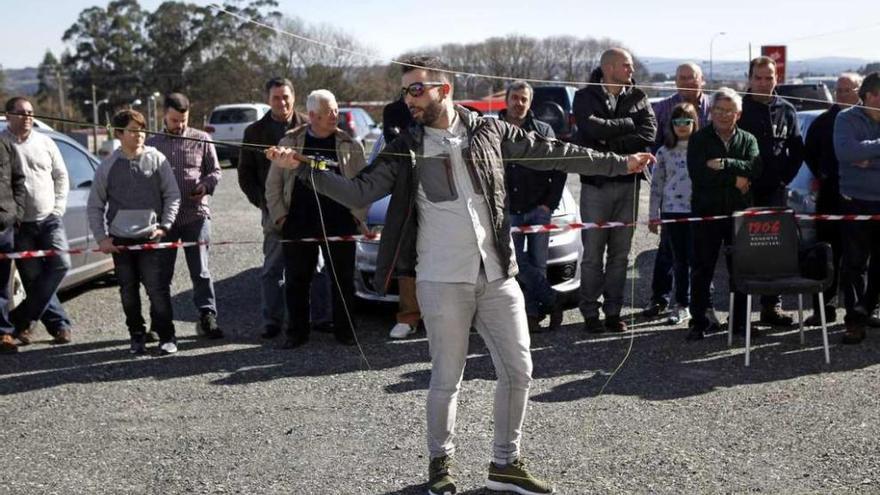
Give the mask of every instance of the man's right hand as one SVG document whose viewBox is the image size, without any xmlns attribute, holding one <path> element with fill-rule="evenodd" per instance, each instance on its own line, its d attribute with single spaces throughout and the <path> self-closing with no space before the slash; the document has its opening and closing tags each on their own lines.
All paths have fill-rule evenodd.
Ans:
<svg viewBox="0 0 880 495">
<path fill-rule="evenodd" d="M 650 153 L 643 152 L 632 154 L 627 156 L 627 170 L 628 174 L 638 173 L 642 173 L 648 165 L 656 163 L 656 158 Z"/>
<path fill-rule="evenodd" d="M 281 226 L 285 223 L 287 216 L 287 215 L 281 217 L 275 221 L 276 226 Z"/>
<path fill-rule="evenodd" d="M 743 195 L 749 192 L 750 186 L 750 180 L 744 177 L 737 176 L 735 184 L 736 188 L 740 190 Z"/>
<path fill-rule="evenodd" d="M 107 254 L 120 252 L 118 248 L 113 244 L 112 238 L 108 237 L 99 242 L 99 248 L 101 252 Z"/>
<path fill-rule="evenodd" d="M 292 148 L 284 147 L 271 147 L 265 151 L 266 157 L 275 165 L 285 169 L 296 170 L 299 166 L 301 162 L 295 158 L 296 153 Z"/>
</svg>

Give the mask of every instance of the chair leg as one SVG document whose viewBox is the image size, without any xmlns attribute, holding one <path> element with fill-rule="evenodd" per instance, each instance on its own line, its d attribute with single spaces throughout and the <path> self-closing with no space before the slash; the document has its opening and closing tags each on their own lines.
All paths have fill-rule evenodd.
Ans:
<svg viewBox="0 0 880 495">
<path fill-rule="evenodd" d="M 799 324 L 800 340 L 801 345 L 804 345 L 805 341 L 804 332 L 803 304 L 803 294 L 798 294 L 798 312 Z"/>
<path fill-rule="evenodd" d="M 734 316 L 734 301 L 735 293 L 731 291 L 730 295 L 728 323 L 728 346 L 731 347 L 733 342 Z"/>
<path fill-rule="evenodd" d="M 823 292 L 819 292 L 819 296 L 820 318 L 822 326 L 822 331 L 825 360 L 826 364 L 830 364 L 830 354 L 827 330 L 825 307 L 824 296 Z"/>
<path fill-rule="evenodd" d="M 745 319 L 746 317 L 745 328 L 745 365 L 746 367 L 750 366 L 750 355 L 751 333 L 751 311 L 752 303 L 751 305 L 752 298 L 751 294 L 747 294 L 746 305 L 746 312 Z"/>
</svg>

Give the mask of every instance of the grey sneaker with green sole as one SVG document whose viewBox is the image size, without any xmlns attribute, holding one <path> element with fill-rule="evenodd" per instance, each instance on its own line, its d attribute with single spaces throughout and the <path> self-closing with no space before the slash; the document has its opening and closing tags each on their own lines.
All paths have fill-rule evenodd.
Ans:
<svg viewBox="0 0 880 495">
<path fill-rule="evenodd" d="M 449 455 L 435 458 L 430 460 L 429 470 L 428 495 L 454 495 L 456 491 L 455 481 L 450 472 L 452 461 Z"/>
<path fill-rule="evenodd" d="M 526 469 L 524 463 L 520 458 L 503 466 L 499 466 L 494 463 L 490 463 L 488 478 L 486 486 L 490 491 L 504 491 L 516 493 L 523 495 L 541 495 L 554 493 L 553 487 L 548 483 L 538 479 L 529 474 Z"/>
</svg>

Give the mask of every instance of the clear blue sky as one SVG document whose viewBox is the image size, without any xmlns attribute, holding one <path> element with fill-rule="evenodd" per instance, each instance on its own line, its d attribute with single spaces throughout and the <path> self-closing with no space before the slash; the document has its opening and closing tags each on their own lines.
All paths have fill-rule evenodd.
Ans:
<svg viewBox="0 0 880 495">
<path fill-rule="evenodd" d="M 877 0 L 849 0 L 846 12 L 826 0 L 744 0 L 718 2 L 629 0 L 620 2 L 598 2 L 586 0 L 515 1 L 509 0 L 427 0 L 407 1 L 369 0 L 280 0 L 280 10 L 286 14 L 298 16 L 309 22 L 329 24 L 351 33 L 387 59 L 406 50 L 448 42 L 475 42 L 490 36 L 516 33 L 539 37 L 563 34 L 615 38 L 629 46 L 638 56 L 707 59 L 710 40 L 716 32 L 726 31 L 714 41 L 715 59 L 745 59 L 750 41 L 756 48 L 762 44 L 788 44 L 791 60 L 827 56 L 847 56 L 877 60 L 880 56 L 880 10 Z M 107 6 L 107 0 L 0 0 L 6 18 L 0 33 L 0 63 L 5 68 L 37 66 L 47 48 L 58 54 L 65 48 L 60 37 L 83 9 L 93 5 Z M 150 11 L 160 4 L 162 0 L 140 0 L 141 5 Z M 200 4 L 211 3 L 204 0 L 195 0 Z"/>
</svg>

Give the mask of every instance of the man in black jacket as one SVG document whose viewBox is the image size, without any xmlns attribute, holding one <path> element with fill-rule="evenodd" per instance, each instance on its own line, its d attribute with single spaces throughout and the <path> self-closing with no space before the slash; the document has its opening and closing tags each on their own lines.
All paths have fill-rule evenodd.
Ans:
<svg viewBox="0 0 880 495">
<path fill-rule="evenodd" d="M 0 137 L 0 185 L 0 252 L 10 252 L 14 250 L 14 233 L 15 225 L 23 216 L 26 192 L 25 185 L 25 178 L 20 157 L 13 147 L 12 143 Z M 1 259 L 0 264 L 0 319 L 0 353 L 15 353 L 18 349 L 13 337 L 14 327 L 9 318 L 9 286 L 8 282 L 11 272 L 12 261 L 8 259 Z"/>
<path fill-rule="evenodd" d="M 633 61 L 629 52 L 619 48 L 612 48 L 602 54 L 599 67 L 592 73 L 591 85 L 576 92 L 574 100 L 574 112 L 579 133 L 577 144 L 598 150 L 626 154 L 644 151 L 653 145 L 657 126 L 655 117 L 647 96 L 643 91 L 635 87 L 632 79 Z M 585 320 L 584 329 L 593 334 L 607 330 L 617 332 L 626 331 L 626 324 L 619 318 L 622 309 L 627 267 L 633 232 L 632 228 L 583 230 L 582 235 L 584 250 L 581 268 L 581 299 L 580 308 Z M 638 178 L 627 176 L 610 177 L 582 176 L 580 208 L 583 222 L 633 221 L 637 215 Z M 599 318 L 599 296 L 604 298 L 603 309 L 606 318 L 603 326 Z"/>
<path fill-rule="evenodd" d="M 751 186 L 755 206 L 772 207 L 786 207 L 786 186 L 796 176 L 804 159 L 804 147 L 796 110 L 793 105 L 774 93 L 777 82 L 776 65 L 772 58 L 761 56 L 751 61 L 749 71 L 749 94 L 743 98 L 742 116 L 739 123 L 739 127 L 757 138 L 764 170 Z M 780 308 L 781 299 L 779 295 L 761 296 L 762 308 L 760 322 L 765 325 L 776 326 L 792 326 L 794 321 L 792 317 L 783 313 Z"/>
<path fill-rule="evenodd" d="M 551 313 L 550 330 L 558 328 L 562 324 L 561 297 L 552 287 L 547 279 L 547 266 L 549 247 L 549 233 L 512 234 L 519 272 L 517 279 L 521 286 L 525 297 L 529 331 L 533 333 L 541 331 L 539 323 L 546 313 Z M 505 179 L 509 203 L 510 222 L 512 226 L 548 224 L 561 199 L 567 175 L 557 171 L 537 171 L 508 161 L 505 165 Z M 499 111 L 499 118 L 528 131 L 533 131 L 546 138 L 556 138 L 550 125 L 535 118 L 530 109 L 533 93 L 532 87 L 526 81 L 515 81 L 508 86 L 506 93 L 506 110 Z"/>
<path fill-rule="evenodd" d="M 284 257 L 280 242 L 280 233 L 273 227 L 267 211 L 265 195 L 265 182 L 271 164 L 262 153 L 250 148 L 242 147 L 240 154 L 238 172 L 239 185 L 251 204 L 261 209 L 264 234 L 263 250 L 264 260 L 261 272 L 262 292 L 262 313 L 263 337 L 272 338 L 280 334 L 284 322 L 285 310 L 284 292 L 282 288 L 284 277 Z M 244 133 L 244 142 L 250 144 L 277 145 L 286 132 L 307 122 L 307 118 L 294 110 L 295 93 L 292 82 L 286 79 L 274 78 L 266 83 L 266 93 L 271 110 L 262 118 L 247 127 Z"/>
<path fill-rule="evenodd" d="M 853 73 L 844 73 L 838 78 L 835 93 L 836 104 L 816 118 L 809 127 L 805 141 L 805 160 L 813 175 L 820 182 L 816 203 L 816 214 L 840 214 L 839 165 L 834 149 L 833 136 L 835 119 L 842 109 L 859 103 L 858 90 L 862 80 L 860 75 Z M 839 271 L 840 260 L 842 252 L 841 236 L 838 222 L 818 221 L 816 225 L 817 241 L 831 243 L 835 269 L 833 283 L 825 292 L 826 315 L 828 324 L 836 321 L 836 310 L 832 302 L 838 293 Z M 818 294 L 813 299 L 813 315 L 805 320 L 805 325 L 814 326 L 820 325 Z M 872 267 L 880 264 L 872 259 Z"/>
</svg>

